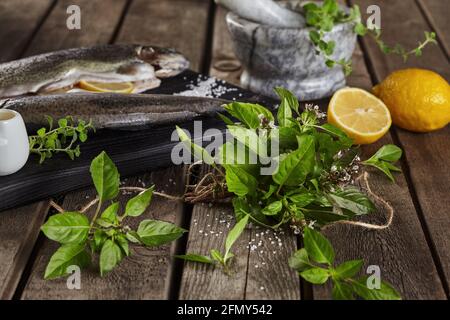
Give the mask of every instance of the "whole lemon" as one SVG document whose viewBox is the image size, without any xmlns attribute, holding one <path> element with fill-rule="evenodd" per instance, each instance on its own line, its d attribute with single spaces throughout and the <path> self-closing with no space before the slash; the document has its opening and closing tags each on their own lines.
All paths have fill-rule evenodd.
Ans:
<svg viewBox="0 0 450 320">
<path fill-rule="evenodd" d="M 398 126 L 405 129 L 416 132 L 427 132 L 439 129 L 445 127 L 450 121 L 450 87 L 446 80 L 436 73 L 429 70 L 411 68 L 393 72 L 382 82 L 373 88 L 374 94 L 380 98 L 387 106 L 391 114 L 393 123 Z"/>
</svg>

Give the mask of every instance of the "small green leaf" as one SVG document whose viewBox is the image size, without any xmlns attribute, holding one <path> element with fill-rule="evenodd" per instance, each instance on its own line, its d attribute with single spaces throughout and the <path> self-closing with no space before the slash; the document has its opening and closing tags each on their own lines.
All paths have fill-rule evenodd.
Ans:
<svg viewBox="0 0 450 320">
<path fill-rule="evenodd" d="M 301 193 L 297 194 L 294 194 L 289 196 L 288 199 L 293 203 L 299 208 L 301 208 L 305 207 L 314 201 L 316 198 L 313 194 L 307 193 Z"/>
<path fill-rule="evenodd" d="M 264 117 L 268 121 L 274 121 L 273 115 L 269 110 L 262 106 L 258 104 L 244 103 L 234 102 L 225 106 L 225 109 L 234 117 L 241 121 L 245 125 L 249 128 L 254 129 L 260 127 L 261 121 L 261 117 Z"/>
<path fill-rule="evenodd" d="M 108 200 L 114 199 L 117 195 L 119 191 L 120 176 L 116 167 L 112 161 L 104 151 L 92 161 L 90 169 L 91 175 L 93 181 L 99 196 L 101 202 Z"/>
<path fill-rule="evenodd" d="M 292 111 L 288 103 L 287 99 L 284 98 L 281 103 L 279 108 L 278 109 L 277 118 L 279 126 L 284 127 L 289 127 L 291 124 L 292 115 Z"/>
<path fill-rule="evenodd" d="M 300 272 L 304 271 L 310 268 L 311 268 L 311 264 L 309 260 L 308 254 L 305 248 L 303 248 L 295 252 L 293 256 L 289 258 L 288 262 L 290 267 Z"/>
<path fill-rule="evenodd" d="M 105 275 L 112 270 L 117 265 L 121 262 L 124 256 L 123 252 L 119 245 L 112 240 L 107 239 L 102 247 L 99 260 L 100 272 L 101 276 Z"/>
<path fill-rule="evenodd" d="M 335 281 L 333 281 L 333 283 L 332 296 L 334 300 L 354 300 L 353 291 L 351 286 L 343 282 Z"/>
<path fill-rule="evenodd" d="M 185 255 L 175 255 L 176 258 L 182 259 L 187 261 L 203 263 L 210 264 L 214 264 L 214 262 L 209 256 L 194 254 L 187 254 Z"/>
<path fill-rule="evenodd" d="M 392 162 L 398 161 L 401 158 L 402 154 L 402 149 L 396 146 L 397 145 L 387 144 L 389 145 L 385 145 L 378 150 L 369 160 L 374 160 L 374 159 L 387 161 Z"/>
<path fill-rule="evenodd" d="M 139 216 L 143 213 L 145 212 L 151 201 L 154 187 L 152 185 L 152 187 L 148 189 L 136 196 L 129 200 L 127 203 L 125 211 L 125 216 L 130 216 L 135 217 Z"/>
<path fill-rule="evenodd" d="M 93 241 L 89 242 L 91 243 L 92 250 L 95 252 L 99 252 L 102 247 L 104 243 L 107 239 L 107 234 L 102 230 L 95 230 L 94 234 Z"/>
<path fill-rule="evenodd" d="M 293 93 L 288 90 L 281 87 L 275 87 L 275 91 L 279 97 L 281 101 L 285 100 L 287 105 L 294 111 L 298 114 L 299 112 L 299 103 L 297 98 Z"/>
<path fill-rule="evenodd" d="M 64 213 L 56 214 L 50 217 L 46 223 L 40 228 L 46 236 L 50 239 L 59 242 L 63 244 L 70 243 L 84 243 L 87 238 L 89 230 L 89 222 L 86 216 L 78 212 L 66 212 Z"/>
<path fill-rule="evenodd" d="M 290 154 L 280 162 L 278 171 L 272 176 L 273 180 L 281 186 L 285 185 L 290 186 L 297 186 L 302 183 L 303 183 L 308 173 L 312 170 L 314 163 L 314 157 L 315 153 L 314 148 L 314 138 L 309 135 L 304 135 L 299 138 L 300 142 L 301 142 L 298 149 Z"/>
<path fill-rule="evenodd" d="M 182 236 L 184 232 L 188 231 L 173 224 L 164 221 L 150 220 L 143 220 L 140 224 L 138 228 L 137 233 L 141 242 L 148 246 L 157 246 L 162 245 L 177 239 Z"/>
<path fill-rule="evenodd" d="M 115 238 L 116 243 L 117 243 L 122 250 L 125 255 L 128 256 L 130 255 L 129 244 L 127 238 L 125 234 L 118 234 Z"/>
<path fill-rule="evenodd" d="M 356 24 L 354 28 L 354 32 L 358 35 L 360 36 L 364 36 L 367 32 L 367 28 L 360 22 Z"/>
<path fill-rule="evenodd" d="M 304 228 L 304 246 L 307 251 L 309 256 L 315 261 L 319 263 L 325 263 L 331 265 L 334 261 L 335 253 L 333 248 L 328 240 L 320 233 L 316 231 L 309 228 Z"/>
<path fill-rule="evenodd" d="M 375 206 L 371 200 L 364 194 L 355 188 L 348 187 L 348 188 L 341 190 L 328 194 L 332 202 L 340 208 L 348 210 L 354 214 L 359 215 L 369 214 L 375 210 Z"/>
<path fill-rule="evenodd" d="M 255 177 L 252 176 L 239 166 L 233 165 L 224 165 L 226 172 L 226 180 L 228 191 L 229 191 L 241 197 L 242 197 L 248 194 L 255 194 L 258 183 Z"/>
<path fill-rule="evenodd" d="M 244 230 L 246 225 L 247 225 L 249 217 L 249 215 L 246 215 L 246 216 L 236 223 L 234 227 L 232 228 L 227 236 L 225 244 L 225 248 L 224 261 L 225 263 L 227 261 L 230 255 L 230 250 L 233 245 L 240 236 Z"/>
<path fill-rule="evenodd" d="M 316 267 L 314 267 L 301 272 L 300 273 L 300 274 L 304 279 L 313 284 L 321 284 L 325 283 L 328 279 L 329 278 L 329 274 L 328 270 L 322 268 Z"/>
<path fill-rule="evenodd" d="M 45 136 L 46 132 L 46 128 L 41 128 L 37 131 L 37 135 L 42 138 Z"/>
<path fill-rule="evenodd" d="M 101 215 L 101 219 L 102 219 L 108 222 L 113 225 L 116 225 L 118 222 L 117 214 L 119 207 L 119 202 L 115 202 L 105 209 L 105 210 Z"/>
<path fill-rule="evenodd" d="M 70 243 L 72 244 L 63 244 L 52 256 L 46 268 L 44 278 L 47 279 L 53 279 L 58 277 L 67 275 L 67 268 L 72 265 L 76 265 L 81 268 L 86 266 L 90 263 L 91 259 L 89 254 L 85 249 L 85 244 Z"/>
<path fill-rule="evenodd" d="M 341 264 L 337 267 L 336 267 L 334 271 L 339 278 L 349 278 L 353 277 L 359 272 L 363 265 L 363 260 L 350 260 L 352 261 L 347 261 Z"/>
<path fill-rule="evenodd" d="M 192 141 L 189 136 L 188 136 L 184 130 L 177 126 L 176 127 L 177 133 L 180 139 L 180 141 L 184 143 L 189 150 L 194 156 L 197 160 L 201 160 L 207 164 L 211 164 L 210 165 L 214 164 L 214 160 L 211 156 L 205 149 L 198 145 L 192 142 Z"/>
<path fill-rule="evenodd" d="M 269 215 L 269 216 L 278 214 L 282 209 L 283 205 L 282 206 L 282 201 L 278 200 L 279 201 L 275 201 L 266 206 L 262 211 L 263 214 L 265 215 Z"/>
<path fill-rule="evenodd" d="M 224 259 L 221 254 L 217 249 L 212 249 L 210 252 L 212 259 L 222 264 L 225 264 Z"/>
<path fill-rule="evenodd" d="M 389 284 L 381 280 L 380 289 L 373 288 L 372 290 L 367 287 L 367 275 L 356 281 L 352 281 L 352 287 L 356 294 L 362 298 L 366 300 L 401 300 L 400 294 Z"/>
<path fill-rule="evenodd" d="M 140 244 L 143 242 L 140 239 L 139 235 L 134 231 L 129 231 L 126 233 L 126 237 L 130 242 L 138 244 Z"/>
</svg>

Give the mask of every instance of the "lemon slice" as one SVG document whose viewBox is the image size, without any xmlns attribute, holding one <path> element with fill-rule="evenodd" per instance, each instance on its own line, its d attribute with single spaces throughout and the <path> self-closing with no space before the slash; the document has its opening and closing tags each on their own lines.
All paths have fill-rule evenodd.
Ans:
<svg viewBox="0 0 450 320">
<path fill-rule="evenodd" d="M 78 85 L 82 89 L 95 92 L 104 92 L 125 93 L 130 93 L 133 91 L 134 87 L 132 83 L 131 82 L 111 83 L 92 82 L 81 80 Z"/>
<path fill-rule="evenodd" d="M 343 130 L 350 137 L 354 140 L 354 144 L 367 144 L 375 142 L 383 136 L 389 129 L 392 123 L 391 116 L 388 109 L 382 101 L 368 92 L 364 90 L 356 88 L 343 88 L 334 93 L 328 107 L 328 122 Z"/>
</svg>

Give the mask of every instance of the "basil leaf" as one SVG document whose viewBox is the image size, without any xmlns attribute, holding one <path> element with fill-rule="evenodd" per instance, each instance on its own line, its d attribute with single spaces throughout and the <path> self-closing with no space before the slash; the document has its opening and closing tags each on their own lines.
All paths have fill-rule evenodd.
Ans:
<svg viewBox="0 0 450 320">
<path fill-rule="evenodd" d="M 235 216 L 237 221 L 241 221 L 240 220 L 251 212 L 251 209 L 245 198 L 238 197 L 234 197 L 232 200 Z"/>
<path fill-rule="evenodd" d="M 294 255 L 289 258 L 288 262 L 290 267 L 300 272 L 304 271 L 311 267 L 311 264 L 309 260 L 308 254 L 305 248 L 302 248 L 294 253 Z"/>
<path fill-rule="evenodd" d="M 76 265 L 81 268 L 89 265 L 91 257 L 85 249 L 85 244 L 70 243 L 72 244 L 63 244 L 52 256 L 46 268 L 44 278 L 47 279 L 53 279 L 58 277 L 67 275 L 67 268 L 72 265 Z"/>
<path fill-rule="evenodd" d="M 266 206 L 262 211 L 263 214 L 265 215 L 269 215 L 269 216 L 278 214 L 282 209 L 283 205 L 282 206 L 282 201 L 278 200 L 279 201 L 275 201 Z"/>
<path fill-rule="evenodd" d="M 269 187 L 269 190 L 265 193 L 264 194 L 262 198 L 263 200 L 267 200 L 269 198 L 277 191 L 278 187 L 276 185 L 272 185 L 272 183 Z"/>
<path fill-rule="evenodd" d="M 228 191 L 229 191 L 241 197 L 242 197 L 248 194 L 252 195 L 256 193 L 256 189 L 258 184 L 258 182 L 255 177 L 252 176 L 239 166 L 233 165 L 235 166 L 229 165 L 224 165 L 226 172 L 226 180 Z"/>
<path fill-rule="evenodd" d="M 279 108 L 278 107 L 277 118 L 279 126 L 284 127 L 289 127 L 291 126 L 292 112 L 291 108 L 288 106 L 288 102 L 286 99 L 282 99 L 282 101 Z"/>
<path fill-rule="evenodd" d="M 325 263 L 330 265 L 334 262 L 335 253 L 333 248 L 328 240 L 320 233 L 316 231 L 309 228 L 304 228 L 304 246 L 307 251 L 309 256 L 315 261 L 319 263 Z"/>
<path fill-rule="evenodd" d="M 126 256 L 129 256 L 130 254 L 129 248 L 129 244 L 125 234 L 118 234 L 115 239 L 116 242 Z"/>
<path fill-rule="evenodd" d="M 148 189 L 136 196 L 129 200 L 127 203 L 125 211 L 125 216 L 130 216 L 135 217 L 139 216 L 143 213 L 145 212 L 151 201 L 154 187 L 152 185 L 152 187 Z"/>
<path fill-rule="evenodd" d="M 357 215 L 362 215 L 370 213 L 375 210 L 375 206 L 371 200 L 364 194 L 358 190 L 354 188 L 348 188 L 343 190 L 328 194 L 334 204 L 341 208 L 346 209 Z"/>
<path fill-rule="evenodd" d="M 110 239 L 105 241 L 105 242 L 101 250 L 99 261 L 100 271 L 101 276 L 103 276 L 112 270 L 117 265 L 121 262 L 124 256 L 122 250 L 117 243 Z"/>
<path fill-rule="evenodd" d="M 353 140 L 349 137 L 348 137 L 346 133 L 340 129 L 328 123 L 321 125 L 321 129 L 330 134 L 338 138 L 340 143 L 341 143 L 343 148 L 350 148 L 353 144 Z"/>
<path fill-rule="evenodd" d="M 368 161 L 361 162 L 365 165 L 371 166 L 381 171 L 393 182 L 396 180 L 390 171 L 390 170 L 387 162 L 383 162 L 376 160 L 371 160 L 370 162 Z"/>
<path fill-rule="evenodd" d="M 214 264 L 214 262 L 209 256 L 194 254 L 187 254 L 185 255 L 175 255 L 176 258 L 182 259 L 188 261 L 204 263 L 210 264 Z"/>
<path fill-rule="evenodd" d="M 339 278 L 349 278 L 353 277 L 359 272 L 362 267 L 363 264 L 363 260 L 350 260 L 352 261 L 347 261 L 341 264 L 337 267 L 336 267 L 334 271 Z"/>
<path fill-rule="evenodd" d="M 220 252 L 216 249 L 212 249 L 210 252 L 212 259 L 222 264 L 224 264 L 224 260 Z"/>
<path fill-rule="evenodd" d="M 102 230 L 98 230 L 100 229 L 94 231 L 93 241 L 90 242 L 92 249 L 95 252 L 99 252 L 102 247 L 104 243 L 107 239 L 107 234 Z"/>
<path fill-rule="evenodd" d="M 254 129 L 260 127 L 261 121 L 261 116 L 265 117 L 269 121 L 274 121 L 273 115 L 269 110 L 262 106 L 258 104 L 244 103 L 234 102 L 225 106 L 225 108 L 231 115 L 239 120 L 250 129 Z"/>
<path fill-rule="evenodd" d="M 234 227 L 232 228 L 227 236 L 225 244 L 225 253 L 223 259 L 225 263 L 228 259 L 230 254 L 230 250 L 233 245 L 235 242 L 237 240 L 244 230 L 246 225 L 247 225 L 249 217 L 249 215 L 246 215 L 246 216 L 236 223 Z"/>
<path fill-rule="evenodd" d="M 290 186 L 297 186 L 305 181 L 307 175 L 312 169 L 314 165 L 314 158 L 315 154 L 314 149 L 314 140 L 312 136 L 304 135 L 299 138 L 301 142 L 299 149 L 289 154 L 280 162 L 278 171 L 272 176 L 273 180 L 281 186 L 285 185 Z"/>
<path fill-rule="evenodd" d="M 279 97 L 281 101 L 285 100 L 287 105 L 288 106 L 294 111 L 299 114 L 299 104 L 298 100 L 296 96 L 286 89 L 281 87 L 275 87 L 275 91 Z"/>
<path fill-rule="evenodd" d="M 134 231 L 128 231 L 125 236 L 128 240 L 129 241 L 133 243 L 140 244 L 142 243 L 138 234 Z"/>
<path fill-rule="evenodd" d="M 143 220 L 140 224 L 137 231 L 140 241 L 144 244 L 148 246 L 155 246 L 162 245 L 177 239 L 182 236 L 184 232 L 188 231 L 173 224 L 164 221 L 150 220 Z"/>
<path fill-rule="evenodd" d="M 226 165 L 237 165 L 252 175 L 256 176 L 259 175 L 259 166 L 255 163 L 257 163 L 257 156 L 254 152 L 244 145 L 240 143 L 235 143 L 227 142 L 220 147 L 218 157 L 220 163 Z"/>
<path fill-rule="evenodd" d="M 301 272 L 300 273 L 300 274 L 304 279 L 313 284 L 322 284 L 326 282 L 328 280 L 329 276 L 328 270 L 322 268 L 316 267 L 314 267 Z"/>
<path fill-rule="evenodd" d="M 278 137 L 279 149 L 282 150 L 288 150 L 297 149 L 298 145 L 297 137 L 298 133 L 297 132 L 294 128 L 288 127 L 279 127 L 275 129 L 274 130 L 274 135 L 276 138 L 276 133 L 278 133 Z"/>
<path fill-rule="evenodd" d="M 346 283 L 337 281 L 333 281 L 333 283 L 332 296 L 334 300 L 353 300 L 355 299 L 353 295 L 352 287 Z"/>
<path fill-rule="evenodd" d="M 205 149 L 198 145 L 193 142 L 192 141 L 186 133 L 185 130 L 181 129 L 180 127 L 176 126 L 177 132 L 181 142 L 183 142 L 185 145 L 194 156 L 196 160 L 201 160 L 207 164 L 213 164 L 214 160 L 209 153 Z"/>
<path fill-rule="evenodd" d="M 381 280 L 380 289 L 369 289 L 367 286 L 367 275 L 356 281 L 352 281 L 352 287 L 356 294 L 362 298 L 366 300 L 401 300 L 400 294 L 389 284 Z"/>
<path fill-rule="evenodd" d="M 228 117 L 220 113 L 217 114 L 225 124 L 230 125 L 234 125 L 234 122 Z"/>
<path fill-rule="evenodd" d="M 401 149 L 395 145 L 391 144 L 387 144 L 389 145 L 385 145 L 378 150 L 369 160 L 372 159 L 382 160 L 391 162 L 395 162 L 399 160 L 401 158 L 402 154 L 402 149 Z"/>
<path fill-rule="evenodd" d="M 46 236 L 50 239 L 59 242 L 63 244 L 70 243 L 82 243 L 86 241 L 88 235 L 89 229 L 89 222 L 88 218 L 84 215 L 78 212 L 66 212 L 64 213 L 56 214 L 50 217 L 46 223 L 40 228 Z"/>
<path fill-rule="evenodd" d="M 317 226 L 322 226 L 332 222 L 343 220 L 347 220 L 352 217 L 349 215 L 344 214 L 340 214 L 333 212 L 331 207 L 329 208 L 322 208 L 318 207 L 310 208 L 308 206 L 308 209 L 303 209 L 303 213 L 305 217 L 309 220 L 311 220 L 316 221 Z"/>
<path fill-rule="evenodd" d="M 267 139 L 258 135 L 254 129 L 250 129 L 244 128 L 240 126 L 232 125 L 227 126 L 229 133 L 234 136 L 235 139 L 247 147 L 256 154 L 264 158 L 268 157 L 267 150 Z"/>
<path fill-rule="evenodd" d="M 316 198 L 315 196 L 309 193 L 302 193 L 300 194 L 294 194 L 289 196 L 288 199 L 298 207 L 301 208 L 305 207 L 314 201 Z"/>
<path fill-rule="evenodd" d="M 117 211 L 118 213 L 119 206 L 119 202 L 114 202 L 107 208 L 105 210 L 101 215 L 101 219 L 102 219 L 108 222 L 113 225 L 114 225 L 118 224 Z"/>
<path fill-rule="evenodd" d="M 91 176 L 95 186 L 101 202 L 112 199 L 116 197 L 119 191 L 120 176 L 116 167 L 112 161 L 104 151 L 92 161 L 90 168 Z"/>
</svg>

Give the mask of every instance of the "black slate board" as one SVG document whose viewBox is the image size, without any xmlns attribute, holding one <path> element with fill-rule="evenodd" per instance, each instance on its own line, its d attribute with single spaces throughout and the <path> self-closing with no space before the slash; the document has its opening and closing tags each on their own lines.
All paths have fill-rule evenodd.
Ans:
<svg viewBox="0 0 450 320">
<path fill-rule="evenodd" d="M 31 155 L 25 167 L 15 174 L 0 178 L 0 210 L 22 205 L 37 200 L 59 195 L 77 189 L 88 186 L 92 184 L 89 171 L 90 161 L 102 151 L 106 151 L 116 164 L 122 177 L 133 175 L 144 172 L 173 165 L 170 158 L 171 149 L 178 142 L 171 142 L 171 135 L 174 129 L 174 124 L 150 129 L 136 131 L 114 130 L 100 130 L 90 135 L 90 139 L 81 145 L 81 156 L 72 162 L 65 154 L 57 155 L 40 165 L 36 155 Z M 159 88 L 146 92 L 151 93 L 171 94 L 188 90 L 189 84 L 196 83 L 200 75 L 192 71 L 186 71 L 176 77 L 164 80 Z M 221 85 L 237 90 L 221 95 L 221 99 L 255 102 L 270 106 L 274 104 L 273 100 L 247 91 L 226 83 Z M 212 128 L 224 128 L 223 122 L 217 119 L 208 118 L 203 121 L 203 129 Z M 189 130 L 193 128 L 192 122 L 179 125 Z M 206 80 L 206 75 L 201 77 Z"/>
</svg>

